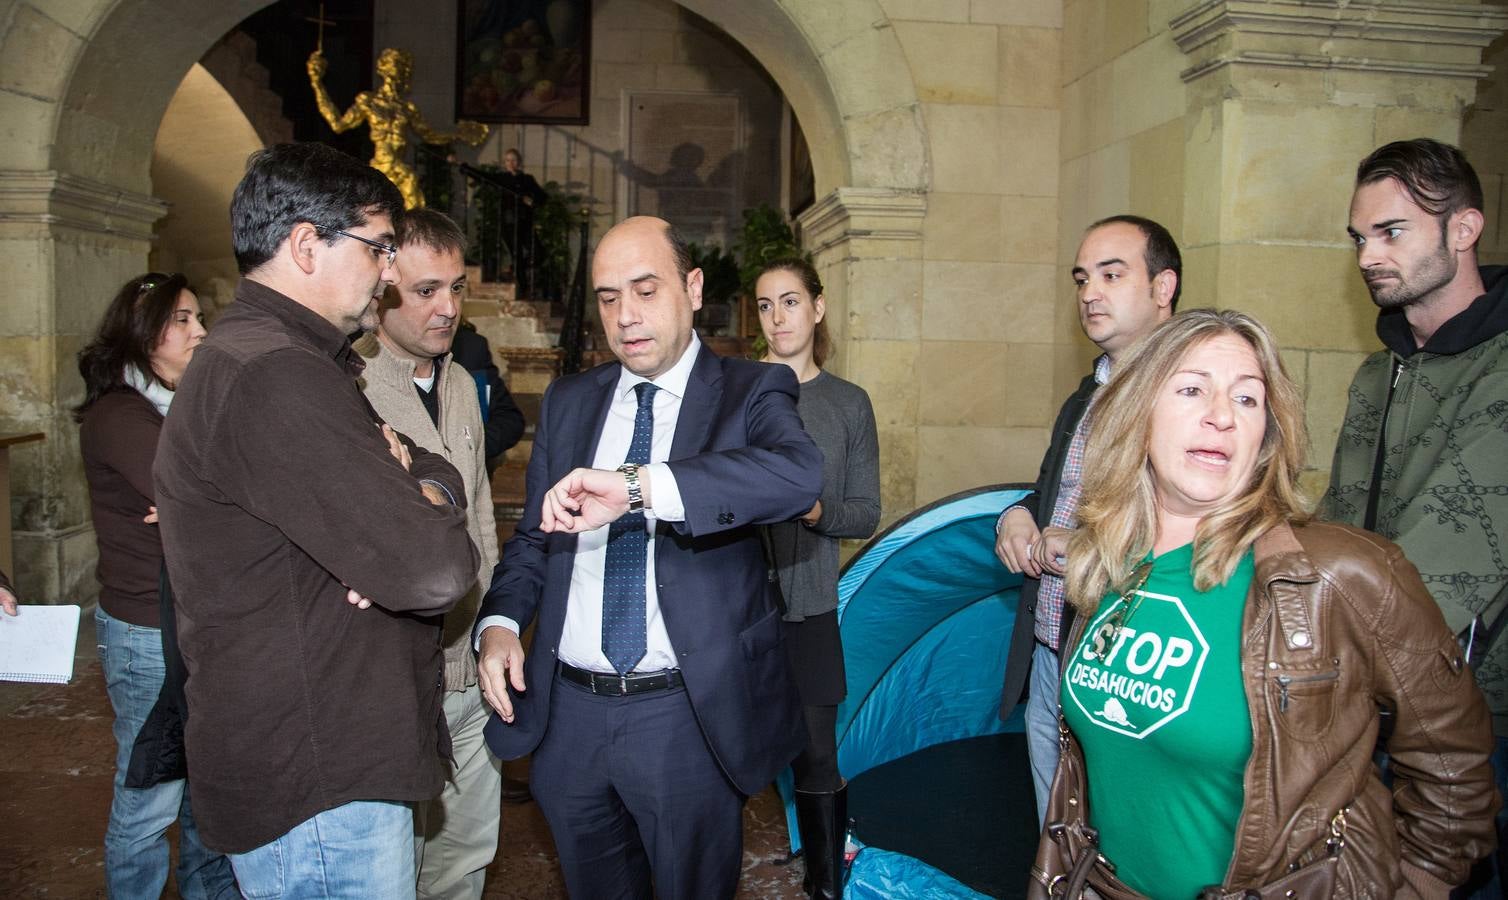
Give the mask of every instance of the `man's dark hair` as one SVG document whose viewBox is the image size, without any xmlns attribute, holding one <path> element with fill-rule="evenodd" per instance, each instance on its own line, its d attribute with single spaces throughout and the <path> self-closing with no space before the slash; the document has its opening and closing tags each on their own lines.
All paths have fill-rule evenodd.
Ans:
<svg viewBox="0 0 1508 900">
<path fill-rule="evenodd" d="M 1171 311 L 1176 313 L 1182 287 L 1181 266 L 1181 254 L 1176 242 L 1166 228 L 1157 222 L 1143 217 L 1128 214 L 1107 217 L 1093 223 L 1088 230 L 1092 230 L 1106 225 L 1118 223 L 1127 224 L 1137 228 L 1145 236 L 1146 244 L 1144 259 L 1149 278 L 1154 278 L 1164 270 L 1171 270 L 1175 276 L 1175 288 L 1170 303 Z"/>
<path fill-rule="evenodd" d="M 1358 187 L 1391 178 L 1399 182 L 1415 204 L 1427 213 L 1440 219 L 1442 230 L 1449 215 L 1464 209 L 1483 209 L 1484 196 L 1477 174 L 1458 148 L 1448 144 L 1425 138 L 1411 140 L 1392 142 L 1375 150 L 1359 164 L 1356 177 Z"/>
<path fill-rule="evenodd" d="M 233 247 L 240 273 L 245 275 L 269 261 L 294 227 L 303 221 L 321 226 L 326 242 L 332 244 L 342 236 L 324 229 L 348 230 L 365 224 L 371 215 L 387 215 L 397 230 L 401 225 L 404 201 L 396 186 L 381 172 L 346 154 L 320 143 L 281 143 L 250 155 L 246 173 L 234 191 L 230 209 Z"/>
<path fill-rule="evenodd" d="M 78 365 L 85 384 L 85 399 L 72 410 L 75 421 L 80 421 L 93 404 L 110 391 L 126 387 L 125 371 L 133 367 L 150 379 L 161 382 L 151 363 L 151 358 L 175 312 L 181 291 L 190 288 L 184 275 L 151 272 L 127 281 L 118 292 L 105 311 L 95 335 L 78 355 Z"/>
<path fill-rule="evenodd" d="M 419 208 L 405 212 L 396 242 L 400 248 L 412 245 L 421 245 L 437 252 L 453 251 L 464 255 L 467 242 L 465 234 L 453 219 L 441 212 L 426 208 Z"/>
<path fill-rule="evenodd" d="M 672 251 L 678 275 L 684 287 L 687 283 L 689 272 L 696 267 L 692 258 L 688 244 L 674 226 L 667 223 L 666 232 L 666 237 Z"/>
</svg>

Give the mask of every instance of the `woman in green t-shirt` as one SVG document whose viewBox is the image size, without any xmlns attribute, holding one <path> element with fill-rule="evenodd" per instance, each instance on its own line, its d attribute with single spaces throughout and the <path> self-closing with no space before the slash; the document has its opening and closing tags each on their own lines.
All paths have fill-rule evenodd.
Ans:
<svg viewBox="0 0 1508 900">
<path fill-rule="evenodd" d="M 1497 798 L 1488 761 L 1493 742 L 1487 709 L 1435 604 L 1399 548 L 1372 534 L 1344 526 L 1307 522 L 1298 484 L 1306 442 L 1303 395 L 1285 372 L 1272 335 L 1243 313 L 1194 309 L 1164 322 L 1120 367 L 1094 400 L 1077 530 L 1068 547 L 1067 588 L 1079 615 L 1066 644 L 1060 693 L 1063 752 L 1033 875 L 1032 896 L 1080 897 L 1084 884 L 1109 897 L 1281 897 L 1444 896 L 1491 847 Z M 1381 706 L 1392 711 L 1393 792 L 1383 785 L 1372 761 Z"/>
</svg>

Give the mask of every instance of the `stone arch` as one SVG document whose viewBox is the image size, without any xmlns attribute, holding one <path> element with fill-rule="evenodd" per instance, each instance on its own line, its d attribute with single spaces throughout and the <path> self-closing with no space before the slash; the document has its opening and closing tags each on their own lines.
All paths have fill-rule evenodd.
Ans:
<svg viewBox="0 0 1508 900">
<path fill-rule="evenodd" d="M 239 22 L 271 2 L 267 0 L 229 0 L 209 5 L 188 0 L 94 0 L 96 27 L 89 30 L 75 57 L 59 62 L 68 68 L 62 102 L 56 108 L 49 167 L 58 171 L 80 174 L 127 191 L 149 194 L 152 144 L 164 112 L 183 77 L 201 56 Z"/>
<path fill-rule="evenodd" d="M 0 384 L 17 386 L 0 392 L 0 432 L 45 431 L 49 439 L 13 454 L 16 565 L 22 592 L 47 600 L 92 596 L 93 541 L 75 429 L 66 411 L 81 395 L 73 361 L 114 287 L 146 266 L 154 224 L 166 210 L 152 195 L 150 165 L 155 134 L 175 90 L 192 65 L 231 28 L 272 0 L 78 0 L 64 5 L 23 0 L 0 12 L 0 58 L 19 62 L 0 75 L 0 229 L 0 269 L 17 274 L 6 313 L 0 317 Z M 852 204 L 841 197 L 920 197 L 930 179 L 918 97 L 897 38 L 877 0 L 832 4 L 819 0 L 679 0 L 727 31 L 766 66 L 814 140 L 812 152 L 824 231 L 846 231 Z M 888 200 L 879 203 L 883 219 L 896 204 Z"/>
<path fill-rule="evenodd" d="M 240 104 L 205 66 L 195 63 L 184 78 L 164 114 L 155 140 L 151 174 L 154 195 L 168 204 L 168 214 L 157 223 L 149 267 L 157 271 L 183 272 L 196 292 L 205 315 L 212 321 L 231 300 L 239 273 L 233 256 L 230 222 L 226 212 L 246 159 L 265 144 Z"/>
<path fill-rule="evenodd" d="M 842 187 L 877 188 L 924 191 L 929 184 L 925 132 L 910 68 L 888 18 L 876 0 L 836 4 L 821 0 L 766 0 L 752 3 L 741 0 L 677 0 L 680 4 L 724 29 L 761 63 L 787 97 L 807 136 L 837 135 L 837 141 L 812 141 L 811 150 L 818 198 Z"/>
<path fill-rule="evenodd" d="M 39 45 L 47 45 L 52 70 L 31 76 L 50 87 L 32 99 L 59 99 L 22 120 L 11 136 L 15 142 L 45 151 L 32 161 L 58 171 L 86 174 L 131 192 L 150 193 L 148 166 L 155 129 L 176 87 L 191 65 L 232 27 L 271 0 L 231 0 L 210 4 L 184 0 L 96 0 L 81 5 L 69 21 L 56 21 L 22 4 L 0 48 L 30 58 Z M 836 4 L 815 0 L 744 2 L 737 0 L 678 0 L 686 7 L 721 26 L 760 60 L 785 93 L 810 134 L 838 135 L 811 148 L 819 194 L 844 186 L 925 190 L 928 179 L 924 131 L 909 66 L 886 16 L 876 1 Z"/>
</svg>

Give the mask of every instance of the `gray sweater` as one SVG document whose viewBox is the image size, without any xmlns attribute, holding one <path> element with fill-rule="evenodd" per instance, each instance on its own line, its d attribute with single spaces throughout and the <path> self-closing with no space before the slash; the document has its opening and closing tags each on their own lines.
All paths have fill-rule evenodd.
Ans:
<svg viewBox="0 0 1508 900">
<path fill-rule="evenodd" d="M 823 453 L 822 515 L 813 527 L 794 521 L 768 527 L 781 590 L 787 606 L 786 621 L 797 621 L 836 610 L 839 563 L 839 538 L 867 538 L 874 533 L 881 515 L 876 422 L 869 397 L 862 388 L 824 371 L 813 379 L 801 384 L 798 409 L 806 429 Z"/>
</svg>

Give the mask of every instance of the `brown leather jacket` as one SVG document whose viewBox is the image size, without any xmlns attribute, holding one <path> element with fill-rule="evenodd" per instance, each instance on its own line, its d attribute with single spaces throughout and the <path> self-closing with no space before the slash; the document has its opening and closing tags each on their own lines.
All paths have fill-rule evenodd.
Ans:
<svg viewBox="0 0 1508 900">
<path fill-rule="evenodd" d="M 1488 759 L 1493 743 L 1489 714 L 1434 601 L 1397 545 L 1369 532 L 1331 522 L 1274 528 L 1255 542 L 1255 572 L 1244 613 L 1242 665 L 1254 741 L 1245 776 L 1245 804 L 1238 822 L 1233 857 L 1223 884 L 1228 892 L 1256 888 L 1323 856 L 1336 812 L 1348 807 L 1334 898 L 1447 897 L 1450 885 L 1463 882 L 1473 861 L 1490 853 L 1495 843 L 1493 819 L 1499 804 Z M 1371 760 L 1379 729 L 1378 704 L 1394 709 L 1394 729 L 1387 743 L 1394 779 L 1391 796 Z M 1075 647 L 1083 631 L 1082 616 L 1065 648 Z M 1059 778 L 1053 792 L 1069 790 Z"/>
</svg>

